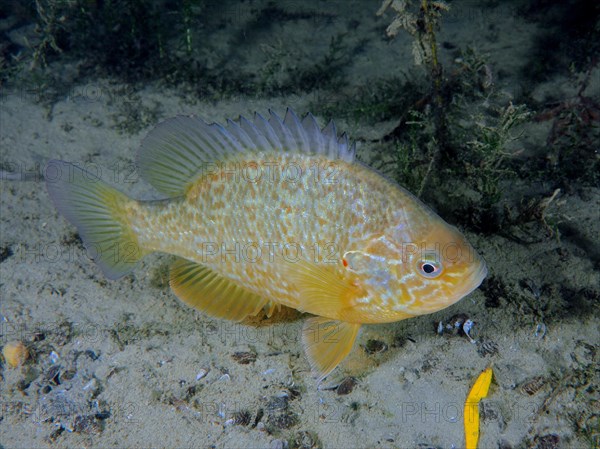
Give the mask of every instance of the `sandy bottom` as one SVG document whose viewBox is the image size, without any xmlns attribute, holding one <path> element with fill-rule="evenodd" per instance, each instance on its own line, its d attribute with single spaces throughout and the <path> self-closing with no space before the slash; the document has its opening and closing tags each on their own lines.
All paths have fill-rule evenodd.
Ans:
<svg viewBox="0 0 600 449">
<path fill-rule="evenodd" d="M 153 196 L 151 188 L 139 179 L 133 163 L 138 146 L 149 127 L 134 135 L 117 133 L 114 118 L 123 100 L 121 87 L 106 79 L 73 85 L 70 94 L 48 109 L 36 102 L 35 93 L 5 89 L 0 106 L 0 141 L 3 169 L 0 185 L 0 342 L 23 341 L 30 355 L 23 367 L 10 368 L 4 359 L 0 368 L 0 447 L 191 447 L 464 448 L 463 407 L 467 392 L 481 371 L 492 365 L 495 377 L 488 398 L 482 401 L 481 448 L 564 448 L 599 447 L 598 347 L 600 189 L 586 188 L 576 193 L 561 193 L 551 210 L 564 224 L 561 240 L 538 237 L 526 243 L 500 235 L 466 235 L 487 261 L 490 271 L 487 284 L 453 306 L 435 314 L 393 324 L 363 327 L 352 355 L 317 389 L 299 341 L 303 317 L 291 316 L 267 326 L 237 324 L 209 318 L 185 306 L 169 291 L 165 275 L 170 258 L 163 255 L 147 256 L 133 274 L 115 282 L 106 280 L 84 250 L 73 229 L 52 207 L 42 177 L 42 167 L 50 157 L 85 164 L 124 192 L 141 199 Z M 140 93 L 144 105 L 160 104 L 160 118 L 188 112 L 216 121 L 273 107 L 282 114 L 288 104 L 304 112 L 313 96 L 189 104 L 176 94 L 150 85 Z M 513 33 L 502 34 L 488 47 L 506 48 L 496 56 L 506 71 L 520 62 L 521 51 L 506 45 L 532 29 L 522 22 Z M 472 333 L 475 343 L 456 331 L 435 332 L 439 322 L 452 325 L 465 317 L 476 321 Z M 450 20 L 448 34 L 465 43 L 475 36 Z M 367 136 L 372 130 L 341 122 L 337 128 Z M 554 80 L 557 90 L 565 80 Z M 518 19 L 506 13 L 512 23 Z"/>
</svg>

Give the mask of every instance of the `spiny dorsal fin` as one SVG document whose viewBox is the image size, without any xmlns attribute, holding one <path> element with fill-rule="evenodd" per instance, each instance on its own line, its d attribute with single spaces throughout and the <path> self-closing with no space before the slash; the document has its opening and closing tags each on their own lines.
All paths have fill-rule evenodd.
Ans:
<svg viewBox="0 0 600 449">
<path fill-rule="evenodd" d="M 197 117 L 180 116 L 169 119 L 161 123 L 147 135 L 138 154 L 137 163 L 141 175 L 159 191 L 171 197 L 183 195 L 191 184 L 198 179 L 211 163 L 259 152 L 271 153 L 284 152 L 300 154 L 321 154 L 331 159 L 341 159 L 351 163 L 354 158 L 354 145 L 350 146 L 346 134 L 338 138 L 335 126 L 332 122 L 321 131 L 313 115 L 307 114 L 301 121 L 289 107 L 283 120 L 270 110 L 268 121 L 256 112 L 253 122 L 242 117 L 236 122 L 228 120 L 225 127 L 215 123 L 209 124 Z"/>
</svg>

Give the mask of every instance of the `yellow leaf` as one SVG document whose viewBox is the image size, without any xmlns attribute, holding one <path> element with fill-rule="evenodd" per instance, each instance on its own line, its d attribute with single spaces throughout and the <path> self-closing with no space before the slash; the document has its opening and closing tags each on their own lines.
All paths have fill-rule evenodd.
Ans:
<svg viewBox="0 0 600 449">
<path fill-rule="evenodd" d="M 470 391 L 465 402 L 464 415 L 465 441 L 465 445 L 466 449 L 476 449 L 479 437 L 479 429 L 480 425 L 479 418 L 479 401 L 487 396 L 493 373 L 491 367 L 489 367 L 481 373 Z"/>
</svg>

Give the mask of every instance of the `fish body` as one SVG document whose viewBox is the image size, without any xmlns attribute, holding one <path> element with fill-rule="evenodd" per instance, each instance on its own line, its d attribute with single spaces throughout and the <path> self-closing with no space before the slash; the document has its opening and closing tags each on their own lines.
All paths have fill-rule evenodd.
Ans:
<svg viewBox="0 0 600 449">
<path fill-rule="evenodd" d="M 158 201 L 136 201 L 100 182 L 91 182 L 82 171 L 62 161 L 50 161 L 46 169 L 58 173 L 47 182 L 49 192 L 59 210 L 77 227 L 86 245 L 93 246 L 97 261 L 107 276 L 115 279 L 129 272 L 144 255 L 158 251 L 178 256 L 171 270 L 171 288 L 185 302 L 213 316 L 239 321 L 264 311 L 269 315 L 278 307 L 285 306 L 316 315 L 305 322 L 302 339 L 313 372 L 320 380 L 333 370 L 350 351 L 361 324 L 392 322 L 440 310 L 454 303 L 476 288 L 486 275 L 485 264 L 458 230 L 446 223 L 410 193 L 354 159 L 354 150 L 344 136 L 339 139 L 332 123 L 322 131 L 309 113 L 302 121 L 289 109 L 283 121 L 272 112 L 268 120 L 257 114 L 252 122 L 243 118 L 224 127 L 192 117 L 176 117 L 157 126 L 144 141 L 137 160 L 141 175 L 169 198 Z"/>
</svg>

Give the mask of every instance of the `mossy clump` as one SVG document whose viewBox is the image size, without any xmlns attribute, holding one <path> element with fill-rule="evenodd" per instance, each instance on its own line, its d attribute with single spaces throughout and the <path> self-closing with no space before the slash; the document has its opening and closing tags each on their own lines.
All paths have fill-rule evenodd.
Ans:
<svg viewBox="0 0 600 449">
<path fill-rule="evenodd" d="M 372 163 L 432 205 L 446 217 L 452 217 L 476 231 L 495 232 L 536 219 L 547 231 L 546 237 L 557 234 L 546 213 L 547 206 L 557 194 L 557 188 L 569 190 L 576 186 L 600 186 L 600 158 L 597 151 L 597 143 L 600 138 L 600 101 L 585 93 L 591 76 L 598 67 L 598 58 L 581 57 L 571 63 L 577 95 L 541 109 L 527 94 L 515 98 L 498 88 L 496 76 L 487 57 L 470 48 L 455 54 L 452 62 L 443 67 L 437 56 L 437 33 L 449 5 L 429 0 L 394 2 L 385 0 L 379 14 L 389 8 L 397 13 L 386 32 L 392 37 L 404 29 L 413 39 L 413 53 L 416 65 L 426 69 L 419 85 L 425 87 L 421 96 L 399 115 L 396 127 L 382 138 L 375 147 Z M 535 121 L 551 121 L 552 125 L 546 143 L 546 155 L 523 154 L 517 142 L 526 127 Z M 535 181 L 547 183 L 551 190 L 537 195 L 532 215 L 517 205 L 506 195 L 512 190 L 505 187 L 516 180 L 525 186 Z M 581 44 L 595 46 L 596 31 L 578 37 Z"/>
<path fill-rule="evenodd" d="M 150 127 L 155 126 L 161 117 L 161 104 L 155 101 L 150 105 L 144 104 L 141 96 L 138 93 L 129 95 L 124 101 L 117 103 L 116 108 L 116 112 L 112 115 L 117 131 L 123 134 L 134 134 Z"/>
<path fill-rule="evenodd" d="M 533 119 L 538 122 L 550 122 L 550 131 L 546 139 L 547 157 L 536 165 L 530 163 L 526 168 L 540 178 L 549 177 L 557 181 L 557 185 L 568 190 L 572 190 L 574 184 L 600 187 L 600 154 L 598 150 L 598 143 L 600 139 L 600 99 L 587 93 L 593 74 L 597 73 L 600 61 L 596 59 L 591 61 L 583 73 L 577 71 L 572 67 L 571 75 L 572 83 L 577 89 L 576 95 L 570 98 L 564 99 L 540 109 Z"/>
<path fill-rule="evenodd" d="M 474 124 L 470 129 L 472 138 L 464 143 L 460 148 L 460 152 L 466 178 L 470 183 L 471 187 L 482 194 L 482 200 L 488 205 L 492 205 L 498 202 L 501 197 L 500 181 L 509 179 L 515 174 L 505 162 L 516 155 L 508 151 L 507 146 L 521 136 L 515 130 L 516 128 L 529 120 L 531 114 L 525 105 L 514 105 L 510 102 L 505 106 L 498 107 L 490 114 L 484 115 L 480 113 L 472 117 Z"/>
<path fill-rule="evenodd" d="M 328 94 L 327 96 L 319 97 L 310 104 L 310 110 L 328 120 L 334 118 L 338 119 L 342 118 L 355 123 L 372 125 L 378 123 L 396 119 L 406 113 L 418 100 L 424 96 L 428 86 L 407 75 L 403 76 L 393 76 L 376 79 L 346 91 Z"/>
<path fill-rule="evenodd" d="M 112 0 L 101 2 L 92 2 L 85 0 L 62 1 L 52 0 L 36 0 L 32 5 L 31 15 L 36 20 L 40 41 L 34 52 L 34 64 L 45 65 L 59 54 L 66 53 L 75 58 L 79 58 L 96 67 L 104 67 L 112 72 L 137 76 L 155 68 L 156 59 L 164 56 L 166 41 L 177 36 L 183 37 L 186 31 L 181 29 L 185 24 L 190 25 L 186 19 L 192 12 L 194 7 L 199 7 L 202 2 L 189 0 L 175 3 L 164 1 L 130 0 Z"/>
<path fill-rule="evenodd" d="M 266 57 L 266 62 L 260 71 L 256 80 L 256 93 L 263 95 L 285 95 L 293 92 L 310 91 L 317 89 L 330 89 L 334 90 L 345 85 L 344 68 L 351 64 L 351 56 L 361 44 L 357 43 L 352 49 L 346 41 L 346 33 L 342 32 L 332 36 L 326 51 L 318 58 L 309 64 L 302 64 L 298 62 L 307 57 L 300 50 L 290 49 L 282 41 L 278 41 L 273 45 L 263 45 L 262 49 Z"/>
<path fill-rule="evenodd" d="M 371 162 L 429 203 L 448 216 L 454 214 L 480 230 L 498 230 L 500 223 L 498 204 L 502 196 L 502 185 L 517 174 L 511 164 L 518 152 L 512 143 L 519 138 L 519 127 L 531 119 L 531 113 L 525 105 L 512 103 L 511 98 L 496 88 L 492 69 L 485 56 L 470 48 L 458 53 L 451 64 L 444 68 L 438 57 L 437 33 L 449 6 L 442 2 L 424 0 L 400 2 L 384 1 L 380 13 L 391 7 L 397 14 L 386 32 L 393 37 L 402 29 L 413 37 L 413 53 L 416 65 L 424 68 L 425 77 L 421 77 L 419 97 L 401 112 L 396 126 L 382 138 Z"/>
</svg>

